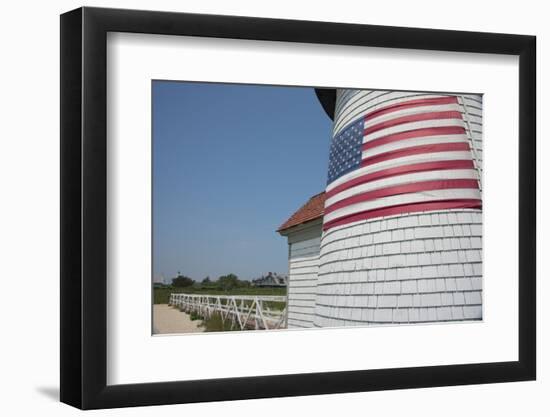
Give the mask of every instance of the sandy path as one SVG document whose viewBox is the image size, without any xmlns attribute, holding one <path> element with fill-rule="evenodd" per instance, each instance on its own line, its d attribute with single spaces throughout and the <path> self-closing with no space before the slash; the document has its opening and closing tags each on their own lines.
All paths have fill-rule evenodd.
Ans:
<svg viewBox="0 0 550 417">
<path fill-rule="evenodd" d="M 190 316 L 186 313 L 180 312 L 178 309 L 170 307 L 166 304 L 154 304 L 153 309 L 153 333 L 156 334 L 179 333 L 185 333 L 202 332 L 205 330 L 200 327 L 201 320 L 191 321 Z"/>
</svg>

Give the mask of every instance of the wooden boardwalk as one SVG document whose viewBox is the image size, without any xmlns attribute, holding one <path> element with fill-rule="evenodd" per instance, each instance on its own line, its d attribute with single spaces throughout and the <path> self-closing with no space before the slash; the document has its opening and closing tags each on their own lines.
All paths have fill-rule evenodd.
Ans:
<svg viewBox="0 0 550 417">
<path fill-rule="evenodd" d="M 229 320 L 233 329 L 236 325 L 241 330 L 248 329 L 265 330 L 287 328 L 287 317 L 286 296 L 259 296 L 233 295 L 229 296 L 197 294 L 176 293 L 172 293 L 170 297 L 170 305 L 177 307 L 188 313 L 195 313 L 204 318 L 208 318 L 215 314 L 219 314 L 223 321 Z"/>
</svg>

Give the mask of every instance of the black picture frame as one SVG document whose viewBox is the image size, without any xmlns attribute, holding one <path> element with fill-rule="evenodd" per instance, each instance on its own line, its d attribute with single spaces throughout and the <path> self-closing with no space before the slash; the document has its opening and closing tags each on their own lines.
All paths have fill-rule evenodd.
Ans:
<svg viewBox="0 0 550 417">
<path fill-rule="evenodd" d="M 535 380 L 536 374 L 536 40 L 534 36 L 302 21 L 164 12 L 94 8 L 84 7 L 61 15 L 61 354 L 61 401 L 81 409 L 90 409 L 320 394 Z M 519 361 L 489 363 L 264 376 L 107 386 L 107 273 L 107 179 L 106 42 L 108 32 L 121 32 L 346 45 L 515 55 L 519 57 L 519 223 Z"/>
</svg>

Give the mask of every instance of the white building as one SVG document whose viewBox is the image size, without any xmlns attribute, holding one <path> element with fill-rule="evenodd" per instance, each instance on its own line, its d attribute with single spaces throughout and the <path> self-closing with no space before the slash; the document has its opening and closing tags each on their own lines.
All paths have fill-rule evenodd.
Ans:
<svg viewBox="0 0 550 417">
<path fill-rule="evenodd" d="M 278 230 L 289 240 L 289 327 L 316 327 L 477 320 L 482 319 L 482 224 L 481 191 L 482 153 L 481 141 L 482 97 L 475 95 L 458 95 L 340 89 L 317 91 L 322 105 L 334 121 L 327 192 L 314 196 Z M 322 199 L 323 209 L 318 208 Z"/>
<path fill-rule="evenodd" d="M 287 220 L 278 230 L 280 234 L 287 237 L 288 241 L 289 270 L 287 290 L 288 300 L 288 327 L 313 327 L 314 323 L 315 306 L 317 291 L 320 246 L 322 230 L 322 219 L 325 199 L 324 192 L 312 197 Z"/>
</svg>

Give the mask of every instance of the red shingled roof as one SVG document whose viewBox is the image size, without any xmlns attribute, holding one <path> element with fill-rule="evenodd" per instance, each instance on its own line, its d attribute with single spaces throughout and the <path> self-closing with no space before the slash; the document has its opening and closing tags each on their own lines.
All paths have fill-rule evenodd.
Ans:
<svg viewBox="0 0 550 417">
<path fill-rule="evenodd" d="M 316 219 L 322 216 L 324 212 L 325 192 L 322 192 L 318 194 L 313 196 L 284 223 L 276 230 L 279 232 L 290 228 Z"/>
</svg>

